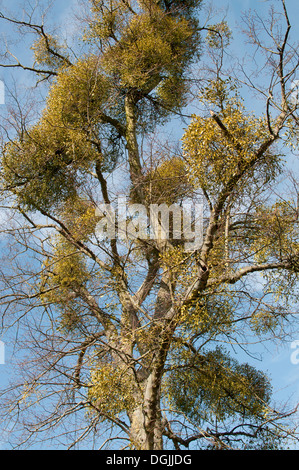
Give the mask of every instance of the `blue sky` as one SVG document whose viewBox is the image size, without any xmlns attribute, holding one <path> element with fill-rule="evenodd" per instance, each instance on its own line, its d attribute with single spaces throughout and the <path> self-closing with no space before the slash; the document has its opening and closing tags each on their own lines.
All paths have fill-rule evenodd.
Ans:
<svg viewBox="0 0 299 470">
<path fill-rule="evenodd" d="M 275 391 L 273 396 L 277 403 L 286 403 L 289 397 L 291 402 L 295 407 L 299 400 L 299 363 L 296 362 L 299 355 L 296 355 L 296 349 L 292 349 L 292 342 L 299 339 L 299 333 L 297 327 L 297 336 L 291 335 L 288 341 L 282 344 L 278 339 L 272 344 L 268 344 L 266 348 L 261 348 L 262 354 L 260 361 L 253 361 L 257 367 L 265 371 L 272 380 L 273 390 Z M 228 5 L 228 21 L 233 30 L 235 25 L 240 27 L 240 14 L 245 10 L 251 9 L 256 10 L 264 17 L 271 3 L 280 7 L 280 1 L 270 2 L 263 0 L 231 0 L 227 2 L 222 0 L 216 2 L 217 6 L 224 5 Z M 299 23 L 294 19 L 298 18 L 299 10 L 299 5 L 298 0 L 288 0 L 286 3 L 293 30 L 292 33 L 293 40 L 298 40 L 299 34 Z M 242 56 L 246 49 L 243 41 L 235 31 L 233 47 Z M 260 105 L 248 96 L 246 104 L 254 111 L 254 107 Z M 296 167 L 292 169 L 297 171 L 298 176 L 298 153 L 297 151 Z M 258 346 L 251 348 L 254 350 L 259 350 Z M 294 161 L 293 155 L 288 157 Z M 296 419 L 298 424 L 298 414 Z"/>
<path fill-rule="evenodd" d="M 283 402 L 291 398 L 292 403 L 295 404 L 299 402 L 299 364 L 292 362 L 292 356 L 294 359 L 294 350 L 291 346 L 292 342 L 299 339 L 299 332 L 297 337 L 291 336 L 289 341 L 281 345 L 279 341 L 272 345 L 268 345 L 266 349 L 262 351 L 259 345 L 253 346 L 253 350 L 263 353 L 259 361 L 252 361 L 256 366 L 268 373 L 272 380 L 273 387 L 276 391 L 273 396 L 279 402 Z M 244 49 L 244 43 L 240 41 L 238 33 L 236 33 L 235 26 L 240 26 L 240 13 L 247 9 L 256 9 L 263 15 L 267 12 L 268 8 L 269 2 L 262 0 L 219 0 L 214 2 L 217 9 L 222 8 L 227 8 L 227 21 L 234 31 L 234 41 L 233 46 L 236 52 L 242 56 Z M 77 0 L 65 0 L 54 2 L 55 22 L 60 25 L 66 37 L 73 33 L 74 27 L 70 20 L 70 15 L 77 6 Z M 13 77 L 16 76 L 19 83 L 21 82 L 25 85 L 29 85 L 31 81 L 30 73 L 12 71 L 0 69 L 0 77 L 9 87 Z M 13 351 L 9 341 L 5 345 L 6 359 L 5 364 L 0 364 L 0 386 L 3 386 L 12 372 L 10 358 Z M 298 0 L 288 0 L 287 2 L 290 18 L 297 18 L 299 13 Z M 10 0 L 9 5 L 10 9 L 16 11 L 21 14 L 22 10 L 20 6 L 22 2 L 14 0 Z M 20 59 L 29 59 L 28 53 L 26 48 L 19 44 L 17 48 Z M 2 6 L 6 6 L 8 1 L 4 0 L 0 2 L 0 12 Z M 293 24 L 298 38 L 298 24 Z M 253 101 L 248 99 L 248 105 L 253 106 Z M 274 3 L 278 5 L 280 3 L 276 0 Z M 5 441 L 5 436 L 2 437 L 3 441 Z M 250 358 L 246 358 L 250 363 Z M 1 444 L 1 434 L 0 436 L 0 446 Z"/>
</svg>

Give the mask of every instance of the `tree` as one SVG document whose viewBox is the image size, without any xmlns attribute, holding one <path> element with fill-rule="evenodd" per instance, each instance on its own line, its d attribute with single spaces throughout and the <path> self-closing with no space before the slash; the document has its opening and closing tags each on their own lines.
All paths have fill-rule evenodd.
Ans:
<svg viewBox="0 0 299 470">
<path fill-rule="evenodd" d="M 12 219 L 4 230 L 6 247 L 1 271 L 3 326 L 21 330 L 21 379 L 2 394 L 2 415 L 12 423 L 20 444 L 25 445 L 45 433 L 72 448 L 81 442 L 83 446 L 122 446 L 145 450 L 188 447 L 215 449 L 276 449 L 295 433 L 283 424 L 292 411 L 275 409 L 271 401 L 271 384 L 266 375 L 248 363 L 239 362 L 232 356 L 229 345 L 242 345 L 250 333 L 261 339 L 274 336 L 292 316 L 298 273 L 297 191 L 295 202 L 275 193 L 272 188 L 283 174 L 287 143 L 296 143 L 298 116 L 291 83 L 295 77 L 299 56 L 290 41 L 291 26 L 284 0 L 279 13 L 272 9 L 269 25 L 247 17 L 249 39 L 267 54 L 262 64 L 273 71 L 266 90 L 245 73 L 234 76 L 225 70 L 225 55 L 232 35 L 225 20 L 213 25 L 200 18 L 200 0 L 174 1 L 91 0 L 82 39 L 81 54 L 73 52 L 34 20 L 34 11 L 23 21 L 1 13 L 2 20 L 35 33 L 33 66 L 7 60 L 2 65 L 36 72 L 39 82 L 50 84 L 41 115 L 27 125 L 25 113 L 12 110 L 6 121 L 2 150 L 1 179 L 2 200 Z M 183 110 L 194 90 L 203 111 L 190 117 L 180 146 L 159 140 L 157 130 L 174 115 L 186 118 Z M 264 98 L 265 114 L 257 116 L 247 110 L 242 99 L 244 81 Z M 263 42 L 256 29 L 263 23 L 272 45 Z M 200 243 L 193 238 L 200 233 L 201 213 L 204 217 Z M 197 63 L 200 70 L 196 80 L 191 77 Z M 145 217 L 149 209 L 155 211 L 156 217 Z"/>
</svg>

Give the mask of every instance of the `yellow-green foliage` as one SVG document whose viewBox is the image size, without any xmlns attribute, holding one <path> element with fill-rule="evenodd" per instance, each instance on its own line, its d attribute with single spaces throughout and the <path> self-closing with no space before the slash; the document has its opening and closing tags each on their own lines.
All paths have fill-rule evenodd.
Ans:
<svg viewBox="0 0 299 470">
<path fill-rule="evenodd" d="M 88 41 L 100 41 L 106 44 L 111 39 L 116 39 L 126 25 L 130 15 L 130 11 L 126 2 L 120 2 L 117 0 L 110 0 L 109 2 L 104 0 L 92 0 L 91 5 L 92 17 L 90 21 L 88 29 L 85 32 L 84 38 Z"/>
<path fill-rule="evenodd" d="M 251 242 L 249 245 L 249 249 L 257 263 L 269 263 L 277 261 L 279 262 L 289 260 L 290 263 L 288 271 L 278 269 L 274 270 L 267 270 L 262 273 L 262 277 L 267 281 L 266 293 L 271 292 L 278 309 L 280 300 L 286 302 L 286 306 L 289 302 L 297 302 L 298 263 L 295 256 L 299 248 L 299 236 L 297 220 L 297 207 L 292 204 L 291 201 L 282 201 L 280 200 L 269 207 L 261 205 L 256 211 L 256 221 L 255 228 L 251 234 Z M 273 327 L 278 323 L 269 311 L 268 316 L 260 313 L 261 325 Z"/>
<path fill-rule="evenodd" d="M 264 128 L 265 123 L 261 123 L 260 120 L 251 118 L 249 122 L 238 109 L 231 109 L 228 115 L 224 117 L 222 121 L 234 138 L 232 142 L 226 138 L 217 124 L 212 118 L 206 119 L 198 116 L 194 118 L 183 139 L 185 152 L 188 157 L 192 168 L 193 180 L 198 180 L 203 187 L 214 189 L 219 188 L 219 185 L 225 185 L 232 176 L 237 173 L 239 169 L 253 158 L 254 152 L 257 148 L 257 144 L 261 136 L 261 132 Z M 242 150 L 240 153 L 236 148 L 236 142 L 242 146 Z"/>
<path fill-rule="evenodd" d="M 251 248 L 257 262 L 262 263 L 270 259 L 279 259 L 281 253 L 287 253 L 291 254 L 298 251 L 299 245 L 299 234 L 297 226 L 294 222 L 297 217 L 297 209 L 293 207 L 291 202 L 285 201 L 277 201 L 272 207 L 260 206 L 256 211 L 256 230 L 253 231 L 253 242 Z"/>
<path fill-rule="evenodd" d="M 186 45 L 193 33 L 190 29 L 186 20 L 173 18 L 168 16 L 158 7 L 153 7 L 152 11 L 150 15 L 146 12 L 132 18 L 129 25 L 123 33 L 121 41 L 114 46 L 105 54 L 103 63 L 107 71 L 111 73 L 119 74 L 121 82 L 124 86 L 131 86 L 146 90 L 156 79 L 159 83 L 162 73 L 172 75 L 181 64 L 187 52 Z"/>
<path fill-rule="evenodd" d="M 211 29 L 207 33 L 206 41 L 209 47 L 212 48 L 218 48 L 227 47 L 229 44 L 232 34 L 232 33 L 228 26 L 227 22 L 223 21 L 220 23 L 218 23 L 214 25 L 210 25 L 207 27 Z"/>
<path fill-rule="evenodd" d="M 188 282 L 194 273 L 192 266 L 190 262 L 190 256 L 186 255 L 183 247 L 170 247 L 160 255 L 161 265 L 166 270 L 171 272 L 172 276 L 183 283 Z"/>
<path fill-rule="evenodd" d="M 46 35 L 44 36 L 40 36 L 33 44 L 31 48 L 34 53 L 34 58 L 36 63 L 50 68 L 57 69 L 67 64 L 67 57 L 66 48 L 60 45 L 58 39 L 50 35 Z"/>
<path fill-rule="evenodd" d="M 84 285 L 89 278 L 83 254 L 75 249 L 73 245 L 61 237 L 57 237 L 57 243 L 55 244 L 55 248 L 52 259 L 47 262 L 46 270 L 46 274 L 53 285 L 59 286 L 59 292 L 67 292 L 71 289 Z"/>
<path fill-rule="evenodd" d="M 20 202 L 33 209 L 37 206 L 47 209 L 52 206 L 58 205 L 67 198 L 74 196 L 82 180 L 82 173 L 97 159 L 102 158 L 91 142 L 98 124 L 100 108 L 107 95 L 107 81 L 97 73 L 97 62 L 94 56 L 80 61 L 74 66 L 67 69 L 60 74 L 50 91 L 46 107 L 38 123 L 25 133 L 20 140 L 8 144 L 5 149 L 3 164 L 4 179 L 13 187 L 19 196 Z"/>
<path fill-rule="evenodd" d="M 211 338 L 214 334 L 217 335 L 221 331 L 222 334 L 230 332 L 232 329 L 232 321 L 234 317 L 236 306 L 236 301 L 233 290 L 225 289 L 224 287 L 212 292 L 206 291 L 205 294 L 195 301 L 191 306 L 187 306 L 182 311 L 180 319 L 181 330 L 184 337 L 192 336 L 194 334 L 203 334 L 208 333 Z"/>
<path fill-rule="evenodd" d="M 260 334 L 275 330 L 281 321 L 280 315 L 275 314 L 268 308 L 260 308 L 255 311 L 251 317 L 250 321 L 250 325 L 253 330 L 259 334 Z M 277 308 L 278 311 L 278 305 Z"/>
<path fill-rule="evenodd" d="M 6 146 L 3 162 L 3 175 L 8 186 L 12 187 L 14 192 L 17 194 L 20 204 L 33 210 L 40 206 L 43 209 L 47 209 L 51 206 L 55 207 L 62 200 L 75 194 L 76 169 L 70 165 L 73 158 L 73 152 L 70 148 L 69 144 L 61 133 L 53 132 L 45 132 L 42 126 L 37 125 L 23 138 L 21 142 L 14 142 Z M 74 151 L 76 151 L 76 144 L 72 141 Z"/>
<path fill-rule="evenodd" d="M 181 411 L 198 423 L 211 418 L 213 414 L 219 420 L 223 420 L 236 414 L 240 413 L 247 418 L 255 418 L 264 416 L 267 404 L 270 398 L 271 389 L 268 380 L 264 374 L 247 364 L 240 365 L 225 352 L 219 349 L 200 354 L 195 354 L 185 349 L 179 348 L 174 359 L 174 369 L 165 380 L 164 385 L 168 400 L 173 410 Z"/>
<path fill-rule="evenodd" d="M 42 298 L 43 302 L 54 304 L 58 307 L 60 314 L 60 326 L 68 330 L 73 329 L 80 320 L 81 314 L 84 308 L 78 293 L 81 287 L 85 286 L 90 277 L 86 263 L 83 255 L 74 248 L 72 244 L 68 242 L 58 235 L 55 241 L 55 248 L 52 257 L 47 259 L 44 263 L 41 275 L 41 284 Z"/>
<path fill-rule="evenodd" d="M 37 123 L 25 132 L 17 139 L 6 146 L 3 162 L 3 176 L 8 186 L 14 190 L 20 204 L 32 210 L 40 208 L 44 210 L 58 207 L 75 194 L 90 167 L 100 162 L 105 169 L 110 169 L 118 156 L 118 144 L 120 136 L 124 134 L 125 112 L 124 101 L 130 90 L 134 90 L 136 103 L 142 98 L 148 128 L 162 116 L 166 116 L 182 103 L 185 93 L 183 75 L 197 48 L 195 22 L 187 20 L 182 8 L 168 12 L 153 1 L 139 3 L 136 14 L 127 2 L 110 2 L 93 0 L 92 5 L 93 18 L 89 28 L 90 40 L 110 38 L 99 54 L 92 53 L 82 57 L 72 65 L 62 58 L 62 50 L 55 36 L 40 37 L 33 45 L 36 62 L 57 68 L 57 75 L 50 89 L 45 109 Z M 146 95 L 151 92 L 162 101 L 159 105 L 145 100 Z M 186 3 L 187 11 L 191 11 L 196 2 Z M 139 126 L 144 124 L 139 117 L 135 116 Z"/>
<path fill-rule="evenodd" d="M 121 413 L 133 411 L 136 407 L 136 403 L 134 397 L 134 382 L 131 377 L 128 369 L 121 369 L 121 368 L 111 364 L 105 364 L 91 372 L 91 378 L 88 391 L 88 398 L 97 409 L 104 413 L 115 417 Z"/>
<path fill-rule="evenodd" d="M 205 90 L 203 101 L 215 107 L 222 124 L 226 131 L 219 125 L 213 117 L 194 116 L 182 139 L 184 154 L 189 167 L 190 178 L 195 185 L 199 185 L 212 195 L 216 194 L 235 176 L 247 169 L 246 177 L 253 176 L 253 169 L 259 169 L 259 178 L 264 175 L 271 176 L 278 163 L 277 158 L 267 152 L 256 163 L 256 152 L 269 135 L 266 118 L 257 118 L 253 115 L 245 113 L 244 107 L 237 96 L 229 97 L 227 86 L 224 82 L 211 82 L 209 89 Z M 250 172 L 248 170 L 251 166 L 253 167 Z"/>
<path fill-rule="evenodd" d="M 107 99 L 110 87 L 109 80 L 105 77 L 101 71 L 98 57 L 93 55 L 81 59 L 74 65 L 61 72 L 51 89 L 48 99 L 46 112 L 44 114 L 43 120 L 48 122 L 54 127 L 61 125 L 67 132 L 81 131 L 92 130 L 92 125 L 98 124 L 102 106 Z"/>
<path fill-rule="evenodd" d="M 66 201 L 66 205 L 62 209 L 59 214 L 67 228 L 71 233 L 75 240 L 86 241 L 94 235 L 97 222 L 99 221 L 99 217 L 96 215 L 96 211 L 95 206 L 88 201 L 82 199 L 77 197 Z"/>
<path fill-rule="evenodd" d="M 192 187 L 188 180 L 185 163 L 180 157 L 174 157 L 173 158 L 162 161 L 157 167 L 148 171 L 145 176 L 143 182 L 143 189 L 146 201 L 149 204 L 160 204 L 164 203 L 169 205 L 180 202 L 183 199 L 191 195 L 192 191 Z"/>
<path fill-rule="evenodd" d="M 180 107 L 183 101 L 186 90 L 182 78 L 185 68 L 192 58 L 198 45 L 195 39 L 196 31 L 195 23 L 184 12 L 184 8 L 173 8 L 171 13 L 166 11 L 162 3 L 158 3 L 151 0 L 147 1 L 133 2 L 132 6 L 139 14 L 135 14 L 129 3 L 125 2 L 99 0 L 92 2 L 93 17 L 85 36 L 89 40 L 100 40 L 105 51 L 102 62 L 105 71 L 119 82 L 119 86 L 126 89 L 130 87 L 141 90 L 146 93 L 156 88 L 156 93 L 165 107 L 176 108 Z M 193 7 L 190 2 L 186 2 L 185 9 L 190 12 Z"/>
</svg>

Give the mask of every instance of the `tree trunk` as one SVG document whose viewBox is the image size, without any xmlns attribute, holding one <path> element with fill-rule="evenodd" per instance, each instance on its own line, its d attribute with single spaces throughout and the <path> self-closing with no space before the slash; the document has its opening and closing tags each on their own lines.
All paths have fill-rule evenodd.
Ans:
<svg viewBox="0 0 299 470">
<path fill-rule="evenodd" d="M 170 343 L 175 327 L 176 321 L 171 321 L 159 330 L 159 337 L 156 342 L 160 343 L 152 359 L 150 369 L 146 379 L 140 385 L 143 389 L 143 395 L 140 404 L 131 415 L 131 440 L 136 449 L 145 450 L 163 450 L 163 421 L 161 413 L 160 401 L 161 397 L 161 385 L 165 363 Z"/>
<path fill-rule="evenodd" d="M 151 375 L 147 381 L 145 389 L 144 402 L 139 405 L 131 414 L 130 418 L 131 424 L 130 433 L 130 437 L 132 444 L 136 450 L 163 450 L 162 427 L 162 422 L 159 402 L 147 399 L 147 394 L 152 395 L 153 390 L 152 387 L 152 377 Z"/>
</svg>

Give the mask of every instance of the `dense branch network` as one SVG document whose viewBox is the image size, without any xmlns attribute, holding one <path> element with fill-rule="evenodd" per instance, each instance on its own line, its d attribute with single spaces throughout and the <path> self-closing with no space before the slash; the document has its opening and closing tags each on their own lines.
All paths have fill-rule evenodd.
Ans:
<svg viewBox="0 0 299 470">
<path fill-rule="evenodd" d="M 80 419 L 64 437 L 70 449 L 100 429 L 113 431 L 112 437 L 104 440 L 103 446 L 117 440 L 135 449 L 152 450 L 169 446 L 219 449 L 244 448 L 273 448 L 291 433 L 281 428 L 281 420 L 291 417 L 290 410 L 277 411 L 271 404 L 270 383 L 263 373 L 234 359 L 219 343 L 239 344 L 244 330 L 260 335 L 270 333 L 288 314 L 288 302 L 298 275 L 298 227 L 292 203 L 274 197 L 268 187 L 276 182 L 283 167 L 277 147 L 285 131 L 295 140 L 298 104 L 291 102 L 290 79 L 295 76 L 297 56 L 289 42 L 291 27 L 285 1 L 281 2 L 286 29 L 282 36 L 269 29 L 277 51 L 267 50 L 272 59 L 271 96 L 264 93 L 265 117 L 257 117 L 246 111 L 239 94 L 238 79 L 227 79 L 222 66 L 231 35 L 226 22 L 202 26 L 197 13 L 201 1 L 118 1 L 92 0 L 83 39 L 90 52 L 73 61 L 56 37 L 47 33 L 43 24 L 17 20 L 1 14 L 0 20 L 32 31 L 38 36 L 33 46 L 35 65 L 26 67 L 16 60 L 0 66 L 29 70 L 52 82 L 45 106 L 37 122 L 6 141 L 2 151 L 1 186 L 3 201 L 12 202 L 13 222 L 6 230 L 9 253 L 1 273 L 3 321 L 26 330 L 26 347 L 32 346 L 34 367 L 22 367 L 28 373 L 2 409 L 23 429 L 28 429 L 29 440 L 70 420 Z M 203 237 L 201 245 L 186 251 L 187 236 L 176 236 L 174 211 L 169 217 L 168 237 L 144 237 L 141 231 L 140 211 L 152 205 L 182 208 L 187 201 L 196 201 L 198 192 L 204 202 Z M 183 111 L 188 97 L 188 75 L 199 56 L 200 36 L 206 32 L 204 52 L 212 59 L 204 80 L 199 80 L 199 101 L 214 111 L 191 116 L 180 151 L 158 141 L 154 147 L 156 129 L 173 115 L 190 116 Z M 136 212 L 126 214 L 125 226 L 133 231 L 133 237 L 108 237 L 98 232 L 104 220 L 109 225 L 108 214 L 120 215 L 121 209 L 113 210 L 123 193 Z M 258 275 L 263 287 L 262 295 L 252 290 L 251 279 Z M 36 407 L 43 415 L 37 424 L 25 414 Z M 262 48 L 252 21 L 248 23 L 251 40 Z M 279 301 L 264 300 L 271 293 Z M 191 216 L 191 229 L 197 226 Z M 279 100 L 274 84 L 279 85 Z"/>
</svg>

